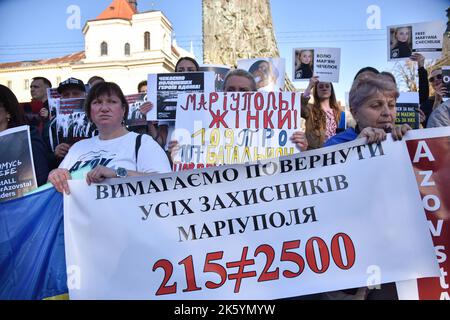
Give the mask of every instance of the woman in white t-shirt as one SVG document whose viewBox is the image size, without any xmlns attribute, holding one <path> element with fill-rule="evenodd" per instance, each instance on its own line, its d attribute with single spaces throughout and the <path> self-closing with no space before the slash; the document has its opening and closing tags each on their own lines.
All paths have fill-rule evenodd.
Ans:
<svg viewBox="0 0 450 320">
<path fill-rule="evenodd" d="M 52 183 L 59 192 L 70 193 L 67 181 L 72 178 L 70 173 L 87 166 L 92 168 L 85 178 L 88 184 L 101 182 L 107 178 L 111 178 L 142 175 L 150 173 L 159 173 L 171 171 L 168 159 L 161 147 L 149 135 L 143 135 L 138 139 L 138 134 L 128 131 L 124 125 L 128 111 L 128 104 L 121 89 L 117 84 L 110 82 L 96 84 L 91 90 L 85 102 L 86 113 L 90 121 L 97 127 L 99 135 L 76 143 L 70 148 L 68 153 L 58 168 L 51 171 L 47 180 Z M 140 139 L 139 149 L 135 148 L 138 144 Z"/>
</svg>

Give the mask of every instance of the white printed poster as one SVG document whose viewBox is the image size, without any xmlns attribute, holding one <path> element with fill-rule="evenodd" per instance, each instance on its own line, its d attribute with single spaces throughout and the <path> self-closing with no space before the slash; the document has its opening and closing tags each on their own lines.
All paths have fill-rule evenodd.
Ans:
<svg viewBox="0 0 450 320">
<path fill-rule="evenodd" d="M 396 102 L 396 107 L 397 111 L 395 124 L 399 125 L 402 124 L 407 124 L 413 129 L 419 129 L 420 122 L 419 111 L 419 96 L 418 92 L 401 92 Z"/>
<path fill-rule="evenodd" d="M 64 213 L 66 260 L 69 270 L 82 272 L 75 286 L 69 286 L 70 299 L 189 299 L 223 300 L 277 299 L 352 288 L 367 287 L 368 271 L 376 267 L 383 272 L 372 285 L 440 275 L 430 233 L 405 141 L 394 142 L 390 134 L 383 143 L 367 145 L 363 139 L 267 161 L 123 179 L 87 186 L 85 180 L 69 180 L 71 195 L 64 195 Z"/>
</svg>

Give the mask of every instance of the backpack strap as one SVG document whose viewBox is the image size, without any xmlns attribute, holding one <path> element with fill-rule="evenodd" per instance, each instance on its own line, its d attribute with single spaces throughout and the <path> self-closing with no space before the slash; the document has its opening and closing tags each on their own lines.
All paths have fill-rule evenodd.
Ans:
<svg viewBox="0 0 450 320">
<path fill-rule="evenodd" d="M 338 129 L 342 129 L 345 130 L 346 124 L 345 113 L 343 110 L 341 113 L 340 121 L 338 125 Z"/>
<path fill-rule="evenodd" d="M 143 134 L 139 134 L 136 138 L 135 148 L 135 152 L 136 166 L 137 166 L 138 155 L 139 149 L 141 145 L 142 137 Z"/>
</svg>

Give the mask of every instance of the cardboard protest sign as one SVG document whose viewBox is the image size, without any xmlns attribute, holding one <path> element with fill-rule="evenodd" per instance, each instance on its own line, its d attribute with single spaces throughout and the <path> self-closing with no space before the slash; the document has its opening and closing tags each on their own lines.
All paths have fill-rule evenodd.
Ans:
<svg viewBox="0 0 450 320">
<path fill-rule="evenodd" d="M 147 124 L 146 116 L 141 113 L 140 108 L 143 104 L 147 102 L 147 98 L 146 94 L 139 93 L 137 94 L 126 95 L 125 97 L 127 101 L 129 108 L 128 115 L 126 123 L 129 126 L 142 126 Z"/>
<path fill-rule="evenodd" d="M 437 59 L 441 57 L 443 44 L 443 35 L 445 31 L 445 23 L 442 21 L 434 21 L 432 22 L 415 23 L 398 25 L 392 25 L 387 27 L 387 56 L 389 61 L 406 59 L 410 57 L 412 53 L 420 53 L 429 59 Z"/>
<path fill-rule="evenodd" d="M 56 122 L 58 143 L 63 143 L 72 144 L 82 139 L 91 137 L 95 130 L 88 119 L 84 110 L 84 106 L 85 98 L 75 98 L 73 99 L 60 99 L 59 106 L 57 110 Z"/>
<path fill-rule="evenodd" d="M 320 81 L 327 82 L 339 82 L 340 58 L 340 48 L 295 48 L 293 51 L 293 81 L 308 81 L 314 75 L 318 76 Z"/>
<path fill-rule="evenodd" d="M 418 92 L 401 92 L 399 97 L 397 100 L 396 105 L 397 111 L 395 124 L 406 124 L 410 125 L 412 129 L 418 129 L 420 124 L 419 111 L 418 112 L 419 106 L 419 96 Z"/>
<path fill-rule="evenodd" d="M 0 201 L 17 198 L 37 188 L 37 183 L 34 168 L 30 137 L 29 126 L 22 126 L 9 129 L 0 132 L 0 144 L 2 151 L 0 154 Z"/>
<path fill-rule="evenodd" d="M 300 129 L 300 118 L 301 94 L 293 92 L 226 92 L 228 93 L 188 94 L 179 95 L 176 124 L 176 128 L 171 140 L 177 140 L 180 145 L 180 149 L 174 160 L 174 170 L 180 170 L 198 168 L 206 166 L 247 162 L 291 154 L 297 151 L 296 147 L 289 139 L 295 131 Z"/>
<path fill-rule="evenodd" d="M 213 72 L 188 72 L 184 73 L 173 73 L 151 74 L 148 75 L 148 86 L 147 97 L 149 102 L 153 103 L 154 107 L 147 114 L 147 120 L 175 120 L 178 94 L 183 93 L 206 92 L 206 93 L 214 91 L 214 80 L 215 76 Z"/>
<path fill-rule="evenodd" d="M 255 58 L 253 59 L 241 59 L 237 60 L 237 65 L 238 69 L 242 69 L 250 72 L 254 76 L 257 88 L 258 91 L 267 92 L 275 91 L 279 91 L 284 89 L 285 77 L 285 58 Z"/>
<path fill-rule="evenodd" d="M 77 285 L 69 286 L 70 299 L 225 299 L 229 300 L 276 299 L 367 286 L 369 280 L 368 272 L 376 267 L 384 273 L 375 282 L 384 283 L 439 275 L 439 271 L 431 238 L 405 142 L 395 142 L 389 135 L 383 143 L 367 145 L 363 139 L 339 145 L 261 162 L 223 166 L 151 176 L 133 177 L 87 186 L 85 181 L 69 181 L 71 195 L 64 195 L 64 217 L 67 266 L 71 270 L 81 270 L 82 276 L 75 276 Z"/>
<path fill-rule="evenodd" d="M 422 201 L 422 206 L 425 210 L 429 229 L 431 233 L 437 260 L 439 264 L 440 272 L 437 277 L 420 279 L 397 283 L 397 288 L 399 299 L 430 300 L 450 300 L 450 290 L 448 278 L 450 271 L 450 196 L 449 192 L 450 188 L 450 127 L 442 127 L 409 132 L 406 137 L 409 154 L 414 170 Z"/>
<path fill-rule="evenodd" d="M 214 72 L 215 76 L 215 91 L 218 92 L 223 91 L 223 85 L 226 74 L 230 71 L 230 67 L 223 65 L 204 65 L 200 66 L 199 71 L 205 72 L 210 71 Z"/>
</svg>

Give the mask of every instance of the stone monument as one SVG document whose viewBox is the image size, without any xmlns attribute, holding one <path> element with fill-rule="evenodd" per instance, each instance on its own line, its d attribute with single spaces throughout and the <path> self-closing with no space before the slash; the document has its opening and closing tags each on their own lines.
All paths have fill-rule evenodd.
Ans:
<svg viewBox="0 0 450 320">
<path fill-rule="evenodd" d="M 203 27 L 203 60 L 205 64 L 219 64 L 235 66 L 237 59 L 265 57 L 280 57 L 274 34 L 270 6 L 270 0 L 202 0 Z M 285 89 L 291 91 L 296 90 L 286 74 L 285 81 Z"/>
</svg>

